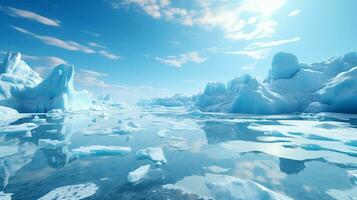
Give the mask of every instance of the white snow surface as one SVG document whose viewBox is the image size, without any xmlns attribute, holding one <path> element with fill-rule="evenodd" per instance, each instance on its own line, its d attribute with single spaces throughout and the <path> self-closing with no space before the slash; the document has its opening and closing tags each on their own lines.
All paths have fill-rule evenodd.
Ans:
<svg viewBox="0 0 357 200">
<path fill-rule="evenodd" d="M 47 78 L 43 80 L 38 73 L 34 71 L 23 61 L 19 52 L 9 52 L 4 59 L 3 63 L 0 63 L 0 105 L 15 109 L 20 112 L 41 113 L 49 112 L 49 110 L 58 108 L 66 110 L 87 110 L 94 105 L 92 105 L 92 98 L 90 93 L 86 91 L 76 91 L 73 86 L 74 66 L 66 64 L 62 64 L 54 68 L 51 74 Z"/>
</svg>

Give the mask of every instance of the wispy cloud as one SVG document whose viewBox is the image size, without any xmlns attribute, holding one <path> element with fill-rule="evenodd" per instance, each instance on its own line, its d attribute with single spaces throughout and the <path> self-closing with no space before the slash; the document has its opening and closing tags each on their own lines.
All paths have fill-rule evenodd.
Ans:
<svg viewBox="0 0 357 200">
<path fill-rule="evenodd" d="M 294 38 L 282 40 L 269 41 L 265 42 L 258 42 L 254 43 L 249 47 L 250 49 L 255 48 L 268 48 L 282 45 L 286 44 L 300 41 L 302 39 L 299 37 L 294 37 Z"/>
<path fill-rule="evenodd" d="M 301 11 L 300 9 L 296 9 L 292 11 L 287 15 L 290 17 L 299 15 Z"/>
<path fill-rule="evenodd" d="M 102 35 L 94 32 L 84 30 L 81 32 L 92 36 L 98 37 L 102 37 Z"/>
<path fill-rule="evenodd" d="M 206 28 L 216 28 L 222 30 L 227 38 L 235 40 L 249 40 L 261 38 L 268 38 L 272 36 L 275 31 L 278 23 L 270 17 L 285 4 L 285 0 L 264 0 L 228 1 L 202 0 L 193 2 L 196 6 L 191 9 L 173 6 L 169 0 L 126 0 L 122 1 L 114 0 L 110 4 L 115 8 L 119 8 L 123 5 L 127 6 L 134 5 L 141 9 L 143 12 L 156 19 L 162 19 L 179 23 L 188 26 L 200 26 Z"/>
<path fill-rule="evenodd" d="M 156 57 L 155 59 L 161 63 L 164 64 L 176 67 L 181 67 L 188 62 L 192 62 L 198 64 L 202 63 L 208 58 L 202 57 L 197 51 L 193 51 L 191 52 L 185 53 L 178 56 L 168 56 L 164 58 Z"/>
<path fill-rule="evenodd" d="M 64 49 L 72 51 L 79 51 L 88 54 L 97 53 L 102 56 L 108 59 L 115 60 L 122 58 L 118 55 L 116 55 L 105 50 L 99 50 L 97 51 L 90 47 L 102 48 L 106 48 L 105 47 L 96 43 L 92 42 L 88 43 L 88 47 L 87 45 L 83 45 L 77 42 L 73 41 L 66 41 L 55 37 L 42 35 L 37 34 L 23 28 L 15 26 L 11 26 L 13 29 L 19 32 L 23 33 L 41 41 L 42 42 L 46 44 Z"/>
<path fill-rule="evenodd" d="M 7 14 L 13 17 L 23 18 L 28 20 L 37 22 L 48 26 L 61 27 L 61 22 L 58 20 L 52 19 L 27 10 L 24 10 L 11 7 L 6 7 L 0 6 L 0 10 L 4 11 Z"/>
<path fill-rule="evenodd" d="M 246 50 L 236 51 L 228 51 L 224 53 L 228 54 L 237 55 L 241 55 L 249 57 L 253 59 L 254 59 L 258 60 L 266 57 L 270 51 L 270 49 L 262 49 L 252 50 L 248 50 L 244 49 Z"/>
<path fill-rule="evenodd" d="M 28 35 L 39 40 L 44 43 L 49 45 L 54 46 L 68 50 L 75 51 L 80 51 L 88 54 L 95 53 L 95 51 L 86 46 L 85 46 L 73 41 L 65 41 L 58 38 L 53 37 L 49 36 L 39 35 L 35 33 L 29 31 L 23 28 L 22 28 L 15 26 L 10 26 L 17 31 Z"/>
<path fill-rule="evenodd" d="M 278 40 L 261 42 L 257 42 L 252 44 L 248 46 L 242 50 L 232 51 L 226 51 L 225 54 L 239 55 L 246 56 L 253 59 L 258 60 L 262 59 L 269 55 L 270 52 L 273 47 L 279 46 L 283 45 L 300 41 L 302 39 L 299 37 L 295 37 L 290 39 Z"/>
<path fill-rule="evenodd" d="M 97 51 L 100 52 L 98 53 L 105 57 L 112 60 L 116 60 L 121 59 L 121 56 L 117 55 L 115 55 L 105 50 L 101 50 Z"/>
</svg>

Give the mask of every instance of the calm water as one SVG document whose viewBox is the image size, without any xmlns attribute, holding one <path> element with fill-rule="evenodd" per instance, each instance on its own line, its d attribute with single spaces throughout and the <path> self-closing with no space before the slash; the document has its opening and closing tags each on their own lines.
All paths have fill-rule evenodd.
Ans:
<svg viewBox="0 0 357 200">
<path fill-rule="evenodd" d="M 123 108 L 113 108 L 106 112 L 95 112 L 71 114 L 62 114 L 54 116 L 39 115 L 47 121 L 36 122 L 39 126 L 30 132 L 0 133 L 2 147 L 16 150 L 0 158 L 0 177 L 3 193 L 13 193 L 12 199 L 53 199 L 60 194 L 67 199 L 211 199 L 212 194 L 205 184 L 209 175 L 218 174 L 251 180 L 264 186 L 271 190 L 295 199 L 352 199 L 357 197 L 356 187 L 357 173 L 353 177 L 353 170 L 357 170 L 357 115 L 326 114 L 312 115 L 306 114 L 271 116 L 232 115 L 222 114 L 208 114 L 181 108 L 139 107 L 127 106 Z M 73 153 L 75 149 L 93 145 L 100 145 L 130 147 L 132 152 L 124 156 L 111 151 L 103 151 L 99 153 L 78 155 Z M 165 164 L 159 165 L 149 159 L 137 159 L 135 155 L 136 150 L 150 147 L 161 147 L 167 160 Z M 151 165 L 150 172 L 139 182 L 133 185 L 127 181 L 128 173 L 139 167 L 147 164 Z M 48 139 L 62 141 L 62 145 L 49 147 L 39 146 L 39 139 Z M 20 124 L 32 121 L 33 115 L 27 115 L 11 124 Z M 120 132 L 118 127 L 126 127 Z M 71 192 L 75 195 L 70 197 Z"/>
</svg>

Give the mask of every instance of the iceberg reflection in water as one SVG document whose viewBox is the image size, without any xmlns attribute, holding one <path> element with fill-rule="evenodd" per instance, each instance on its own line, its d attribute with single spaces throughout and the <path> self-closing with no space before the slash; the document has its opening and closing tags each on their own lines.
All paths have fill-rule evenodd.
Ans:
<svg viewBox="0 0 357 200">
<path fill-rule="evenodd" d="M 18 126 L 15 132 L 1 132 L 0 175 L 1 182 L 0 197 L 10 197 L 14 199 L 54 199 L 58 197 L 65 199 L 202 199 L 252 199 L 256 198 L 275 199 L 346 199 L 355 197 L 357 177 L 357 116 L 328 113 L 291 115 L 241 115 L 206 113 L 198 112 L 181 107 L 127 106 L 121 108 L 113 108 L 104 115 L 98 111 L 75 113 L 60 113 L 34 116 L 30 114 L 22 115 L 10 125 L 18 125 L 26 123 L 33 123 L 32 130 L 25 126 Z M 128 174 L 143 166 L 150 166 L 136 181 L 128 182 Z M 144 159 L 136 154 L 145 150 L 145 156 L 151 159 Z M 10 124 L 1 126 L 2 131 Z"/>
</svg>

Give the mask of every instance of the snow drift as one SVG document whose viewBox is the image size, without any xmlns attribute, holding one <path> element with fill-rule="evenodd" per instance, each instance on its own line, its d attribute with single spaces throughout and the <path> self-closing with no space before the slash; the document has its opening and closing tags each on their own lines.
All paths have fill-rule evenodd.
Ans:
<svg viewBox="0 0 357 200">
<path fill-rule="evenodd" d="M 38 73 L 32 70 L 21 58 L 21 54 L 19 53 L 9 52 L 2 63 L 0 63 L 0 106 L 5 106 L 15 109 L 20 112 L 46 112 L 53 109 L 74 110 L 84 110 L 89 109 L 92 105 L 92 99 L 90 93 L 86 91 L 77 91 L 74 89 L 73 82 L 74 68 L 72 65 L 64 64 L 58 65 L 44 81 Z"/>
</svg>

